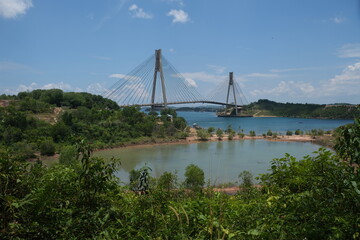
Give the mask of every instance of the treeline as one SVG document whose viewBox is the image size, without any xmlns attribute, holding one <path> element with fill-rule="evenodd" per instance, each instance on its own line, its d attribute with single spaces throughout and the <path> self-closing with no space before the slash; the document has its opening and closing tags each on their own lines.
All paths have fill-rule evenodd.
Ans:
<svg viewBox="0 0 360 240">
<path fill-rule="evenodd" d="M 116 159 L 106 163 L 102 158 L 91 157 L 91 146 L 82 137 L 75 142 L 73 153 L 69 154 L 53 167 L 47 168 L 39 162 L 32 165 L 18 159 L 7 153 L 0 153 L 0 239 L 7 239 L 310 239 L 360 239 L 360 176 L 358 172 L 360 161 L 360 121 L 356 119 L 355 123 L 338 129 L 339 135 L 335 148 L 337 155 L 322 149 L 313 157 L 307 156 L 299 161 L 287 154 L 282 158 L 272 160 L 269 172 L 259 177 L 260 186 L 253 186 L 251 173 L 244 171 L 239 174 L 240 188 L 235 196 L 229 196 L 223 193 L 216 192 L 210 187 L 204 188 L 204 172 L 194 164 L 186 167 L 184 183 L 178 183 L 176 174 L 166 172 L 158 179 L 151 178 L 151 170 L 146 166 L 130 173 L 130 186 L 121 186 L 115 173 L 121 166 Z"/>
<path fill-rule="evenodd" d="M 279 103 L 265 99 L 261 99 L 256 102 L 250 104 L 247 109 L 254 114 L 265 115 L 269 115 L 285 117 L 315 118 L 336 119 L 352 119 L 360 117 L 360 109 L 358 106 L 346 104 L 340 105 L 329 105 L 309 104 L 287 103 Z"/>
<path fill-rule="evenodd" d="M 51 111 L 52 107 L 66 107 L 74 109 L 82 106 L 91 109 L 95 108 L 98 109 L 119 109 L 118 105 L 114 101 L 104 98 L 101 96 L 88 93 L 84 92 L 64 92 L 60 89 L 56 89 L 44 90 L 38 89 L 30 92 L 21 92 L 16 96 L 12 96 L 12 97 L 4 95 L 0 96 L 0 99 L 11 99 L 15 100 L 20 101 L 19 106 L 19 110 L 24 111 L 30 111 L 34 113 L 38 113 L 47 112 Z"/>
<path fill-rule="evenodd" d="M 162 110 L 159 117 L 157 112 L 143 113 L 136 107 L 129 107 L 120 109 L 116 103 L 103 97 L 86 93 L 77 93 L 71 92 L 67 93 L 57 89 L 50 90 L 35 90 L 31 92 L 22 92 L 15 96 L 3 98 L 10 101 L 8 106 L 0 107 L 0 148 L 5 149 L 23 159 L 35 157 L 38 152 L 44 155 L 52 155 L 56 152 L 60 152 L 64 146 L 73 145 L 75 137 L 82 136 L 92 142 L 95 148 L 111 147 L 140 142 L 153 142 L 160 138 L 178 138 L 187 136 L 185 119 L 177 116 L 176 111 L 169 109 Z M 50 118 L 52 121 L 45 120 Z"/>
</svg>

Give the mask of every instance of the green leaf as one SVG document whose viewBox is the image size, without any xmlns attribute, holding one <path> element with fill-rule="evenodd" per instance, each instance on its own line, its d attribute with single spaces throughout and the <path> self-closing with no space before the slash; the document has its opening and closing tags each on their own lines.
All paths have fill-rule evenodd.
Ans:
<svg viewBox="0 0 360 240">
<path fill-rule="evenodd" d="M 356 182 L 355 181 L 351 181 L 351 183 L 353 186 L 357 194 L 358 193 L 360 196 L 360 190 L 359 190 Z"/>
<path fill-rule="evenodd" d="M 252 229 L 250 230 L 249 230 L 247 234 L 255 236 L 258 236 L 262 233 L 256 229 Z"/>
</svg>

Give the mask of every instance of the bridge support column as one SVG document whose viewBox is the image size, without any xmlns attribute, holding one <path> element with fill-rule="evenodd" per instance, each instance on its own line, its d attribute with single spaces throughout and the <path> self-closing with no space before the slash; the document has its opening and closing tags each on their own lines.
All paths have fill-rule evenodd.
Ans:
<svg viewBox="0 0 360 240">
<path fill-rule="evenodd" d="M 155 106 L 155 102 L 156 86 L 158 72 L 160 74 L 161 86 L 162 88 L 163 102 L 165 109 L 167 106 L 167 99 L 166 95 L 165 82 L 162 65 L 162 60 L 161 49 L 157 49 L 159 50 L 155 50 L 155 66 L 153 82 L 152 96 L 151 99 L 152 108 L 153 110 Z"/>
<path fill-rule="evenodd" d="M 230 90 L 232 87 L 232 92 L 234 100 L 235 108 L 236 116 L 238 113 L 237 100 L 236 98 L 234 82 L 233 77 L 233 72 L 229 72 L 229 82 L 228 87 L 227 98 L 226 102 L 228 105 L 229 101 Z"/>
</svg>

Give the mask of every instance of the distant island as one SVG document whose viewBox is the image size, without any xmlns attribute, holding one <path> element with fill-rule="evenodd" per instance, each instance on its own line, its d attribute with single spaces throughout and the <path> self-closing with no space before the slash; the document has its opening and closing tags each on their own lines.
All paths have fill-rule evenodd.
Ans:
<svg viewBox="0 0 360 240">
<path fill-rule="evenodd" d="M 240 113 L 243 115 L 251 115 L 255 117 L 283 117 L 306 118 L 331 119 L 352 119 L 360 117 L 360 106 L 346 103 L 323 104 L 319 104 L 285 103 L 280 103 L 266 99 L 257 100 L 259 101 L 244 106 L 244 110 Z M 214 112 L 223 111 L 223 108 L 214 106 L 199 106 L 197 107 L 184 107 L 176 108 L 175 107 L 176 111 L 195 112 Z"/>
</svg>

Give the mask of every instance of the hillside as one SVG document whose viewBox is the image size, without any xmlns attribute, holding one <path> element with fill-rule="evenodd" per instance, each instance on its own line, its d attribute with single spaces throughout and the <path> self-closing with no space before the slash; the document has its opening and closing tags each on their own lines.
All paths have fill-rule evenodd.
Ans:
<svg viewBox="0 0 360 240">
<path fill-rule="evenodd" d="M 311 104 L 289 103 L 280 103 L 272 101 L 265 99 L 261 99 L 256 102 L 249 104 L 246 109 L 245 113 L 251 114 L 255 116 L 270 116 L 287 117 L 310 118 L 333 119 L 352 119 L 360 117 L 360 110 L 359 106 L 355 105 L 345 104 L 335 104 L 329 105 Z"/>
<path fill-rule="evenodd" d="M 120 109 L 116 102 L 99 96 L 86 93 L 64 92 L 58 89 L 49 90 L 35 90 L 31 92 L 21 92 L 16 96 L 0 96 L 1 104 L 0 109 L 0 151 L 5 150 L 22 159 L 34 158 L 39 155 L 52 155 L 74 145 L 74 141 L 80 136 L 92 142 L 93 148 L 104 148 L 136 143 L 153 142 L 167 138 L 176 139 L 181 137 L 185 134 L 186 121 L 182 118 L 177 116 L 175 110 L 171 109 L 162 110 L 160 117 L 152 112 L 145 114 L 136 107 L 129 107 Z M 172 119 L 167 118 L 168 113 L 172 115 Z"/>
</svg>

